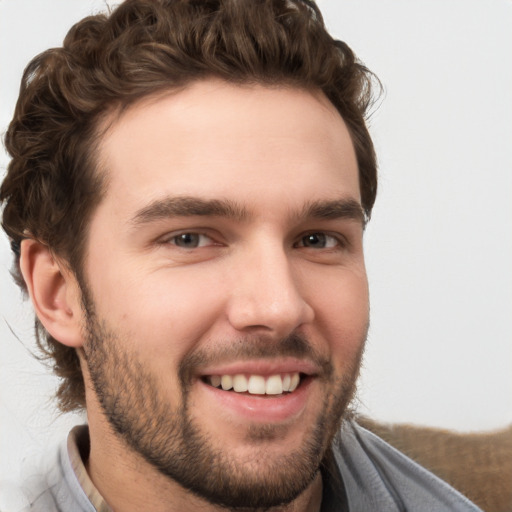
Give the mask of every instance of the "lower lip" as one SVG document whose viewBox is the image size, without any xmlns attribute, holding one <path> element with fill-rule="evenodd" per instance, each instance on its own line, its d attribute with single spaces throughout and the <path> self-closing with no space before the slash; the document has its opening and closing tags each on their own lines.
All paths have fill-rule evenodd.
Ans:
<svg viewBox="0 0 512 512">
<path fill-rule="evenodd" d="M 310 393 L 313 379 L 305 378 L 294 392 L 281 395 L 255 395 L 245 394 L 219 389 L 200 381 L 201 388 L 206 394 L 207 403 L 211 405 L 215 404 L 216 414 L 221 415 L 227 412 L 253 422 L 264 423 L 280 423 L 293 420 L 299 417 L 306 407 L 308 397 Z"/>
</svg>

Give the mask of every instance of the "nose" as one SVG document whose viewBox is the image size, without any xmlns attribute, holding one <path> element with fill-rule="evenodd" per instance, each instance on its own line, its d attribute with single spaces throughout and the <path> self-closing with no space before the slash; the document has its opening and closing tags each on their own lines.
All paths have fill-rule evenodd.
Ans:
<svg viewBox="0 0 512 512">
<path fill-rule="evenodd" d="M 247 334 L 259 331 L 278 337 L 285 337 L 304 324 L 310 323 L 314 317 L 314 310 L 306 299 L 302 276 L 299 269 L 293 267 L 293 259 L 281 245 L 260 243 L 258 248 L 248 248 L 236 264 L 237 270 L 232 275 L 230 299 L 227 312 L 230 324 L 237 330 Z"/>
</svg>

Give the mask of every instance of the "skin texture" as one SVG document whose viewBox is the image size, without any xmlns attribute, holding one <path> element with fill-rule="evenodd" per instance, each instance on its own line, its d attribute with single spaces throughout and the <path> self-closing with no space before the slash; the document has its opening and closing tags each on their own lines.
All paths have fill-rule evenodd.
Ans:
<svg viewBox="0 0 512 512">
<path fill-rule="evenodd" d="M 276 507 L 285 510 L 318 510 L 322 493 L 319 465 L 353 392 L 368 326 L 368 294 L 362 244 L 363 226 L 356 159 L 348 131 L 334 107 L 319 93 L 287 88 L 231 85 L 213 80 L 194 84 L 183 91 L 144 100 L 108 121 L 97 160 L 107 176 L 107 191 L 91 222 L 82 286 L 70 273 L 34 242 L 25 243 L 23 269 L 42 322 L 58 340 L 78 348 L 86 382 L 91 451 L 86 468 L 99 491 L 114 510 L 212 510 L 224 507 Z M 213 388 L 206 381 L 209 375 L 241 373 L 269 375 L 297 371 L 305 376 L 296 392 L 275 397 L 249 396 Z M 52 291 L 37 292 L 38 275 L 46 276 Z"/>
</svg>

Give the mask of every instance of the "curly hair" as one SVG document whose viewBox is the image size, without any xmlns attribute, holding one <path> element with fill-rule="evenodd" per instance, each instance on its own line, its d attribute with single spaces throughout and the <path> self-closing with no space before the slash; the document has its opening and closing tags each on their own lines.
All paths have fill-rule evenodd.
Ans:
<svg viewBox="0 0 512 512">
<path fill-rule="evenodd" d="M 15 261 L 13 273 L 19 285 L 26 290 L 19 268 L 20 243 L 25 238 L 37 239 L 62 258 L 78 277 L 82 268 L 90 218 L 103 196 L 107 184 L 94 159 L 101 139 L 100 123 L 108 113 L 126 108 L 145 96 L 184 87 L 193 82 L 211 77 L 237 84 L 287 85 L 310 90 L 321 90 L 337 109 L 347 125 L 356 153 L 363 210 L 369 219 L 375 199 L 377 186 L 376 156 L 365 120 L 372 101 L 374 85 L 379 82 L 344 42 L 333 39 L 326 30 L 319 8 L 311 0 L 127 0 L 109 13 L 87 17 L 72 27 L 65 38 L 62 47 L 50 49 L 35 57 L 25 69 L 14 115 L 5 136 L 5 146 L 11 157 L 7 174 L 0 188 L 0 203 L 4 204 L 2 225 L 11 242 Z M 36 341 L 62 381 L 56 395 L 61 411 L 84 408 L 85 404 L 84 384 L 76 351 L 56 341 L 35 318 Z"/>
</svg>

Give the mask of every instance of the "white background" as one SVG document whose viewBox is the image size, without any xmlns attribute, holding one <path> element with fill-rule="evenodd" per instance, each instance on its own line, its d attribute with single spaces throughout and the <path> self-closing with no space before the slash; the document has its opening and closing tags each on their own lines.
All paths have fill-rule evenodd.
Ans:
<svg viewBox="0 0 512 512">
<path fill-rule="evenodd" d="M 331 33 L 347 42 L 383 82 L 386 93 L 370 124 L 380 159 L 380 190 L 372 220 L 366 234 L 367 262 L 371 288 L 372 323 L 360 386 L 358 410 L 382 420 L 432 425 L 467 431 L 496 428 L 512 422 L 512 0 L 324 0 L 319 2 Z M 56 381 L 29 355 L 33 348 L 31 311 L 8 276 L 11 260 L 8 243 L 2 232 L 0 244 L 0 479 L 15 479 L 21 458 L 59 438 L 78 418 L 57 415 L 51 397 Z M 102 0 L 0 0 L 0 129 L 3 134 L 11 116 L 23 67 L 33 55 L 51 46 L 60 45 L 67 29 L 82 17 L 105 6 Z M 8 163 L 5 153 L 0 154 L 1 174 Z"/>
</svg>

